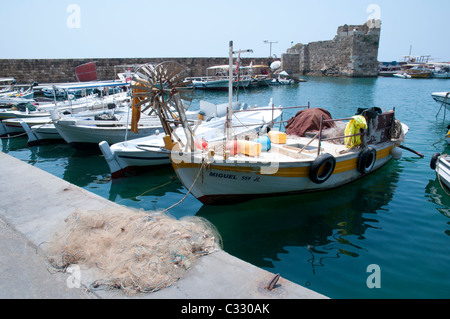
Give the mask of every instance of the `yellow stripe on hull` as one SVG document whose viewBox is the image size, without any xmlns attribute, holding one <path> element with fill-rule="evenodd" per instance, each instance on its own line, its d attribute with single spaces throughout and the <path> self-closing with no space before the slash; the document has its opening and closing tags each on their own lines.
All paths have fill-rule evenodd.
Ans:
<svg viewBox="0 0 450 319">
<path fill-rule="evenodd" d="M 211 170 L 218 170 L 227 172 L 246 173 L 253 173 L 259 175 L 268 175 L 276 177 L 290 177 L 294 178 L 303 177 L 308 177 L 309 175 L 311 161 L 307 161 L 301 162 L 300 161 L 290 163 L 298 166 L 293 167 L 274 167 L 274 174 L 268 174 L 261 170 L 261 163 L 256 162 L 253 166 L 239 166 L 239 164 L 233 165 L 234 166 L 225 164 L 223 165 L 213 163 L 207 167 Z M 357 169 L 357 153 L 354 158 L 337 162 L 333 175 Z M 182 168 L 194 168 L 199 169 L 201 165 L 200 163 L 184 163 L 186 162 L 177 163 L 171 162 L 175 170 Z M 391 151 L 394 146 L 391 146 L 377 151 L 377 161 L 389 156 Z M 285 163 L 280 163 L 281 166 Z"/>
</svg>

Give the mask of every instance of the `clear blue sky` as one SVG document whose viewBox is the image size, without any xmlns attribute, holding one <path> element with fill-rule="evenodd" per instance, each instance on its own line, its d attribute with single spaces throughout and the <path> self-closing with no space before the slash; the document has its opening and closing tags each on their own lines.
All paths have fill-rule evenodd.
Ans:
<svg viewBox="0 0 450 319">
<path fill-rule="evenodd" d="M 278 41 L 272 45 L 272 53 L 280 57 L 291 44 L 333 39 L 340 24 L 363 24 L 372 14 L 382 19 L 382 28 L 379 55 L 379 60 L 384 61 L 398 60 L 409 52 L 412 45 L 412 55 L 430 55 L 440 61 L 450 61 L 449 20 L 450 0 L 368 0 L 308 0 L 171 0 L 167 1 L 123 0 L 100 1 L 96 0 L 24 0 L 8 1 L 2 0 L 0 12 L 0 28 L 3 32 L 0 47 L 0 58 L 76 58 L 145 57 L 227 57 L 229 40 L 233 40 L 235 49 L 253 49 L 254 53 L 244 55 L 248 57 L 265 57 L 269 55 L 269 46 L 263 40 Z"/>
</svg>

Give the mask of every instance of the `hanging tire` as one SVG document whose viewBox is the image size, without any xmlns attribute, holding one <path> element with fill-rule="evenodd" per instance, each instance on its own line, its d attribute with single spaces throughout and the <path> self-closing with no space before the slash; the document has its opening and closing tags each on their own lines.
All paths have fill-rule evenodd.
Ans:
<svg viewBox="0 0 450 319">
<path fill-rule="evenodd" d="M 309 177 L 311 181 L 317 184 L 321 184 L 328 180 L 334 171 L 336 164 L 336 159 L 330 154 L 326 153 L 320 155 L 315 159 L 310 168 Z"/>
<path fill-rule="evenodd" d="M 437 166 L 437 161 L 441 154 L 439 153 L 435 153 L 432 157 L 430 163 L 430 168 L 433 170 L 435 170 Z"/>
<path fill-rule="evenodd" d="M 366 174 L 372 171 L 376 161 L 376 150 L 372 147 L 365 147 L 360 153 L 358 158 L 357 165 L 357 170 L 362 174 Z"/>
</svg>

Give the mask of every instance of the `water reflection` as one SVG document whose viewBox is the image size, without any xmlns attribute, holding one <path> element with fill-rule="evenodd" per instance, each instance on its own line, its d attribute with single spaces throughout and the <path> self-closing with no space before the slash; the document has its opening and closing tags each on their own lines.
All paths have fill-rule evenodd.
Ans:
<svg viewBox="0 0 450 319">
<path fill-rule="evenodd" d="M 176 192 L 179 187 L 177 178 L 173 169 L 169 166 L 165 167 L 157 168 L 149 172 L 131 177 L 120 178 L 112 180 L 111 187 L 109 193 L 109 200 L 116 202 L 119 202 L 124 199 L 127 199 L 135 201 L 139 201 L 147 196 L 162 197 L 168 192 Z M 140 200 L 139 197 L 143 197 Z"/>
<path fill-rule="evenodd" d="M 397 162 L 392 162 L 380 170 L 349 185 L 330 191 L 301 195 L 260 199 L 232 206 L 220 207 L 202 206 L 197 215 L 207 218 L 217 227 L 224 243 L 224 249 L 231 254 L 261 267 L 274 268 L 274 261 L 279 261 L 282 255 L 288 252 L 287 247 L 297 246 L 306 248 L 310 254 L 308 261 L 312 267 L 323 266 L 327 258 L 338 258 L 343 255 L 358 257 L 361 252 L 365 250 L 362 240 L 367 229 L 372 228 L 382 228 L 376 216 L 393 198 L 401 169 Z"/>
<path fill-rule="evenodd" d="M 63 175 L 63 179 L 80 187 L 85 187 L 93 184 L 98 185 L 110 183 L 110 170 L 103 156 L 87 152 L 74 149 L 68 158 Z"/>
<path fill-rule="evenodd" d="M 429 180 L 429 182 L 426 186 L 425 191 L 425 197 L 430 199 L 429 201 L 437 205 L 436 210 L 445 217 L 450 218 L 450 190 L 444 186 L 442 182 L 439 179 L 436 173 L 432 172 L 435 176 L 434 180 Z M 437 143 L 436 150 L 443 154 L 450 154 L 450 145 L 444 141 L 445 147 L 443 151 L 439 151 Z M 447 221 L 447 229 L 443 232 L 450 237 L 450 221 Z M 443 132 L 442 136 L 445 136 Z M 442 128 L 440 129 L 444 132 Z"/>
</svg>

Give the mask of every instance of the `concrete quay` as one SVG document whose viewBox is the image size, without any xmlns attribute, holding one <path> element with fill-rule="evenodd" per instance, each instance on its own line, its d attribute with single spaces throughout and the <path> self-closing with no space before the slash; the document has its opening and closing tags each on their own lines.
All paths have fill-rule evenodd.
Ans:
<svg viewBox="0 0 450 319">
<path fill-rule="evenodd" d="M 87 287 L 97 279 L 98 269 L 83 269 L 81 273 L 81 286 L 70 289 L 69 278 L 71 274 L 62 272 L 52 273 L 48 271 L 45 259 L 38 251 L 39 245 L 49 240 L 68 216 L 76 211 L 87 211 L 121 207 L 126 208 L 76 186 L 37 168 L 27 164 L 0 151 L 0 178 L 1 184 L 0 213 L 0 298 L 5 299 L 190 299 L 327 299 L 327 297 L 289 281 L 281 277 L 273 290 L 264 289 L 275 275 L 221 251 L 199 258 L 196 262 L 175 285 L 153 293 L 142 293 L 130 296 L 125 294 L 120 290 L 91 290 Z"/>
</svg>

